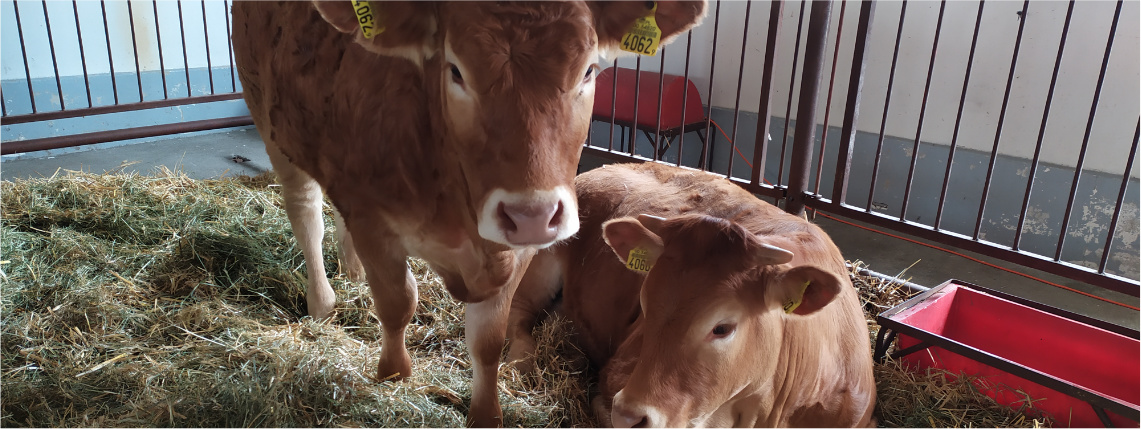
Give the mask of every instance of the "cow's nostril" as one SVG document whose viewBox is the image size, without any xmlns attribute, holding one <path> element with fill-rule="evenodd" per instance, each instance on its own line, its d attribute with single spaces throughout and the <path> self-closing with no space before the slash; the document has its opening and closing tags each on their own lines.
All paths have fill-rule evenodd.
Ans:
<svg viewBox="0 0 1141 429">
<path fill-rule="evenodd" d="M 564 206 L 561 200 L 557 203 L 557 207 L 549 222 L 548 228 L 558 228 L 562 221 L 562 215 L 564 210 Z"/>
<path fill-rule="evenodd" d="M 506 210 L 506 205 L 503 203 L 499 203 L 497 213 L 500 226 L 506 232 L 513 233 L 517 231 L 518 227 Z"/>
<path fill-rule="evenodd" d="M 644 415 L 638 422 L 631 426 L 633 428 L 645 428 L 649 427 L 648 422 L 648 420 Z"/>
</svg>

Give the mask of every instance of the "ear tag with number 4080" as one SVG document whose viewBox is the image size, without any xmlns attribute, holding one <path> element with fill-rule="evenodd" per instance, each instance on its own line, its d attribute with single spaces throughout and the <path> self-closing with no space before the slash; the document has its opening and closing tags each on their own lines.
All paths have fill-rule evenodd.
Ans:
<svg viewBox="0 0 1141 429">
<path fill-rule="evenodd" d="M 648 273 L 652 267 L 648 256 L 649 252 L 647 249 L 640 247 L 636 247 L 630 250 L 626 264 L 626 267 L 631 270 L 646 273 Z"/>
<path fill-rule="evenodd" d="M 379 11 L 373 9 L 372 2 L 368 1 L 352 0 L 351 2 L 363 35 L 366 39 L 370 39 L 383 32 L 385 28 L 379 21 Z"/>
<path fill-rule="evenodd" d="M 630 30 L 623 36 L 620 48 L 625 51 L 652 56 L 656 55 L 661 38 L 662 33 L 656 22 L 655 16 L 657 7 L 657 2 L 651 2 L 651 7 L 647 15 L 642 17 L 638 18 Z"/>
</svg>

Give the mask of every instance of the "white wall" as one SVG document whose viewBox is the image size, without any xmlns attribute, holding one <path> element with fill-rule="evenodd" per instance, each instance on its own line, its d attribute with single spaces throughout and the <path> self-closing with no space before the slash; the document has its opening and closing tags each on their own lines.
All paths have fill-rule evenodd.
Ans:
<svg viewBox="0 0 1141 429">
<path fill-rule="evenodd" d="M 1089 116 L 1094 91 L 1115 6 L 1113 1 L 1078 1 L 1075 8 L 1043 143 L 1042 162 L 1075 166 Z M 709 91 L 711 49 L 713 42 L 715 3 L 704 23 L 694 31 L 689 74 L 707 101 L 722 108 L 734 108 L 743 37 L 747 40 L 740 109 L 757 112 L 770 3 L 754 1 L 749 12 L 748 34 L 744 34 L 746 1 L 722 1 L 719 23 L 713 91 Z M 1030 5 L 999 148 L 1001 154 L 1028 158 L 1033 155 L 1068 2 L 1035 0 Z M 1087 152 L 1086 168 L 1120 174 L 1141 112 L 1139 1 L 1125 1 Z M 1012 55 L 1022 1 L 988 1 L 985 6 L 958 142 L 960 147 L 990 152 L 993 145 Z M 922 135 L 923 142 L 950 144 L 979 2 L 967 0 L 947 2 Z M 908 2 L 885 134 L 911 139 L 915 137 L 940 3 L 935 1 Z M 858 130 L 879 133 L 902 1 L 877 2 L 868 54 Z M 774 84 L 773 115 L 783 118 L 787 102 L 799 1 L 785 4 Z M 829 124 L 840 127 L 860 3 L 848 2 Z M 665 50 L 667 73 L 681 75 L 684 69 L 686 42 L 684 36 Z M 833 6 L 825 68 L 831 68 L 840 4 Z M 642 70 L 658 71 L 661 63 L 659 58 L 643 58 Z M 618 60 L 621 67 L 633 67 L 633 59 Z M 822 120 L 825 103 L 821 102 L 817 120 Z M 827 74 L 820 90 L 827 91 Z M 795 118 L 795 101 L 790 115 Z"/>
<path fill-rule="evenodd" d="M 160 70 L 159 44 L 156 38 L 155 3 L 145 1 L 107 0 L 106 5 L 106 35 L 100 1 L 82 0 L 75 3 L 55 0 L 46 2 L 60 75 L 73 76 L 83 74 L 75 17 L 78 12 L 88 74 L 110 73 L 107 49 L 109 37 L 116 72 L 135 72 L 135 63 L 128 6 L 133 15 L 140 71 Z M 20 0 L 18 4 L 30 74 L 33 79 L 55 77 L 42 2 Z M 0 2 L 0 75 L 3 80 L 26 79 L 13 0 Z M 179 3 L 171 0 L 157 1 L 158 27 L 161 31 L 162 61 L 168 71 L 185 68 L 179 19 Z M 190 68 L 207 67 L 207 49 L 203 24 L 203 2 L 182 2 L 182 25 L 186 34 L 186 55 Z M 206 24 L 209 29 L 209 63 L 215 67 L 229 66 L 230 62 L 228 48 L 227 25 L 229 11 L 221 0 L 207 0 L 205 4 Z"/>
</svg>

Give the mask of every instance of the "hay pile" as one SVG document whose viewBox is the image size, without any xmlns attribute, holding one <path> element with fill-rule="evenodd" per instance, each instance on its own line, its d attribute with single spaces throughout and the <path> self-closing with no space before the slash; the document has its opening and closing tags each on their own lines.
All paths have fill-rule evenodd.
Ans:
<svg viewBox="0 0 1141 429">
<path fill-rule="evenodd" d="M 323 323 L 305 317 L 303 257 L 295 244 L 272 176 L 197 181 L 164 169 L 153 175 L 64 173 L 52 178 L 0 183 L 0 423 L 4 426 L 261 426 L 463 426 L 470 394 L 470 370 L 462 334 L 463 306 L 448 296 L 439 279 L 419 259 L 410 261 L 420 285 L 420 305 L 409 329 L 408 344 L 417 372 L 405 383 L 380 383 L 374 379 L 380 348 L 380 333 L 367 286 L 336 276 L 332 282 L 338 298 L 337 317 Z M 556 318 L 539 328 L 538 375 L 522 376 L 505 366 L 501 370 L 500 394 L 506 426 L 594 426 L 589 407 L 587 370 L 580 353 L 565 341 L 570 325 Z M 892 364 L 876 366 L 885 426 L 979 426 L 1036 425 L 1014 413 L 997 414 L 993 401 L 972 391 L 967 383 L 946 381 L 938 374 L 917 377 Z M 856 279 L 863 294 L 876 305 L 891 307 L 902 295 L 876 279 Z M 327 271 L 337 272 L 334 247 L 326 240 Z"/>
</svg>

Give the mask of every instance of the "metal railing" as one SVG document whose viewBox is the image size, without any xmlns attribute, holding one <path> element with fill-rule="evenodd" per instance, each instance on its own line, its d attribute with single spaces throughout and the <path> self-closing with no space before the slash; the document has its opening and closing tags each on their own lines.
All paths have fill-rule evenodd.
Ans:
<svg viewBox="0 0 1141 429">
<path fill-rule="evenodd" d="M 796 214 L 807 208 L 822 211 L 1011 262 L 1137 297 L 1141 288 L 1136 271 L 1112 273 L 1107 263 L 1115 256 L 1136 266 L 1136 238 L 1130 242 L 1117 235 L 1124 221 L 1135 231 L 1136 203 L 1127 201 L 1138 182 L 1133 175 L 1133 162 L 1137 155 L 1137 126 L 1117 123 L 1111 136 L 1114 144 L 1090 141 L 1095 119 L 1108 123 L 1112 117 L 1098 115 L 1098 108 L 1120 21 L 1131 18 L 1131 28 L 1136 28 L 1136 13 L 1122 15 L 1123 2 L 1117 1 L 1110 18 L 1094 16 L 1105 11 L 1083 10 L 1084 18 L 1104 20 L 1104 53 L 1099 64 L 1066 64 L 1071 72 L 1080 67 L 1099 67 L 1087 116 L 1050 113 L 1075 7 L 1092 9 L 1084 2 L 1054 3 L 1068 8 L 1060 31 L 1042 38 L 1041 29 L 1033 43 L 1048 45 L 1056 54 L 1049 86 L 1016 88 L 1019 49 L 1025 42 L 1022 31 L 1028 20 L 1049 15 L 1043 11 L 1049 5 L 1025 2 L 1017 12 L 1017 32 L 1012 53 L 1002 53 L 998 41 L 988 39 L 985 47 L 979 44 L 985 8 L 993 3 L 981 2 L 940 2 L 937 17 L 917 24 L 934 33 L 922 68 L 900 69 L 901 40 L 915 35 L 915 29 L 905 36 L 908 2 L 813 2 L 796 4 L 779 1 L 770 3 L 763 64 L 750 75 L 745 68 L 748 43 L 743 41 L 738 65 L 736 95 L 731 116 L 726 106 L 724 118 L 732 118 L 732 132 L 719 144 L 728 146 L 728 161 L 716 168 L 707 160 L 717 144 L 704 145 L 699 163 L 687 158 L 679 147 L 668 162 L 720 173 L 753 193 L 784 201 L 785 209 Z M 1037 131 L 1032 158 L 1015 160 L 999 146 L 1014 127 L 1025 128 L 1025 117 L 1015 126 L 1008 121 L 1012 89 L 1028 93 L 1039 91 L 1047 95 L 1033 126 Z M 967 92 L 975 89 L 979 82 L 972 80 L 972 68 L 983 56 L 992 62 L 1006 54 L 1009 66 L 1001 105 L 972 105 Z M 796 102 L 796 119 L 782 127 L 773 127 L 774 77 L 785 71 L 776 70 L 777 54 L 788 46 L 777 41 L 783 20 L 796 19 L 797 25 L 791 51 L 790 79 L 785 98 L 784 117 L 790 117 Z M 1047 122 L 1073 126 L 1084 124 L 1078 155 L 1071 165 L 1046 165 L 1042 158 Z M 902 75 L 923 82 L 914 135 L 894 138 L 887 130 L 889 125 L 898 126 L 901 119 L 893 117 L 893 104 L 900 95 L 891 91 Z M 977 214 L 972 217 L 955 216 L 956 223 L 971 225 L 965 232 L 949 226 L 948 207 L 965 205 L 960 184 L 971 172 L 958 166 L 967 155 L 985 158 L 985 173 L 978 172 L 970 180 L 985 176 L 981 191 L 976 192 Z M 633 142 L 626 150 L 615 150 L 613 130 L 606 145 L 597 144 L 597 137 L 587 143 L 585 153 L 617 161 L 663 160 L 662 136 L 646 131 L 648 150 L 637 153 Z M 755 140 L 750 148 L 737 142 L 743 78 L 759 79 L 761 97 L 755 128 Z M 949 67 L 937 68 L 941 40 L 967 35 L 971 41 L 967 60 L 953 67 L 961 69 L 961 82 L 937 81 L 932 77 Z M 707 120 L 715 115 L 712 101 L 715 82 L 721 45 L 716 42 L 725 23 L 721 2 L 714 2 L 704 25 L 713 32 L 709 53 L 708 87 L 705 95 Z M 990 151 L 966 149 L 960 139 L 962 129 L 983 127 L 982 122 L 971 123 L 980 109 L 998 111 L 998 119 Z M 1014 161 L 1024 163 L 1023 183 L 1012 184 L 1002 178 L 1003 199 L 1017 199 L 1021 204 L 1013 213 L 998 211 L 994 206 L 998 164 Z M 890 58 L 886 84 L 875 89 L 884 89 L 881 109 L 861 112 L 861 100 L 882 95 L 866 88 L 868 62 L 886 62 Z M 943 112 L 936 118 L 930 108 L 934 87 L 962 85 L 955 113 Z M 1083 224 L 1084 252 L 1094 254 L 1096 260 L 1067 261 L 1067 236 L 1073 236 L 1078 216 L 1099 226 L 1092 229 Z M 1061 187 L 1066 188 L 1059 224 L 1044 227 L 1039 206 L 1046 206 L 1037 195 L 1052 193 Z M 1091 147 L 1101 144 L 1097 150 L 1120 151 L 1109 157 L 1121 160 L 1125 167 L 1117 173 L 1091 170 L 1086 165 Z M 1083 179 L 1096 174 L 1098 184 L 1113 182 L 1114 200 L 1098 203 L 1098 213 L 1090 216 L 1089 187 L 1082 187 Z M 928 143 L 925 127 L 936 120 L 955 123 L 949 144 Z M 947 27 L 943 26 L 949 5 L 963 16 L 963 8 L 973 8 L 974 27 Z M 674 55 L 675 50 L 685 49 L 684 78 L 690 80 L 693 32 L 682 47 L 668 46 L 660 52 L 662 56 Z M 1052 170 L 1072 170 L 1072 179 L 1056 187 L 1043 185 L 1043 177 Z M 745 6 L 743 15 L 734 15 L 738 22 L 731 34 L 748 38 L 752 4 Z M 910 153 L 902 163 L 888 157 L 885 139 L 903 141 L 902 148 Z M 945 152 L 936 170 L 919 164 L 924 155 L 930 155 L 932 147 Z M 876 22 L 895 36 L 889 44 L 870 42 Z M 833 94 L 837 81 L 847 83 L 842 106 L 833 106 Z M 841 113 L 832 110 L 842 110 L 842 125 L 831 133 L 836 141 L 829 143 L 830 120 Z M 733 163 L 737 157 L 752 164 L 744 177 L 734 170 Z M 644 59 L 640 57 L 615 61 L 642 71 Z M 879 115 L 878 130 L 860 122 L 861 115 Z M 844 33 L 845 22 L 851 28 L 853 17 L 846 17 L 849 8 L 858 9 L 854 33 Z M 717 136 L 706 122 L 703 141 L 715 142 Z M 998 229 L 1013 236 L 988 240 L 987 233 Z M 771 147 L 766 135 L 780 132 L 779 147 Z M 889 11 L 877 12 L 877 5 L 899 6 L 898 16 Z M 829 76 L 825 103 L 818 102 L 823 92 L 821 83 L 825 75 Z M 1036 229 L 1035 246 L 1027 246 L 1026 238 L 1032 226 Z M 1056 245 L 1043 251 L 1042 240 L 1051 234 Z M 609 124 L 596 125 L 594 135 L 617 124 L 611 117 Z M 622 141 L 638 142 L 634 126 Z M 786 159 L 787 135 L 792 129 L 791 157 Z M 666 79 L 666 59 L 659 59 L 661 80 Z M 830 72 L 826 68 L 829 40 L 833 47 Z M 879 199 L 894 198 L 894 214 Z M 855 167 L 870 171 L 866 180 L 853 172 Z M 885 176 L 888 169 L 900 170 L 889 184 Z M 921 201 L 929 206 L 933 196 L 938 195 L 934 210 L 919 206 Z M 841 52 L 851 56 L 846 70 L 842 67 Z M 855 159 L 866 158 L 872 151 L 871 168 Z M 921 192 L 915 182 L 925 179 L 928 192 Z M 839 7 L 839 18 L 832 24 L 832 9 Z M 825 162 L 830 151 L 836 151 L 834 162 Z M 891 47 L 890 55 L 873 49 Z M 1068 49 L 1090 49 L 1088 37 L 1085 45 Z M 857 195 L 849 190 L 853 185 L 862 189 Z M 999 226 L 992 225 L 999 216 L 1005 219 Z M 876 141 L 873 147 L 856 141 Z M 752 153 L 751 158 L 737 151 L 743 149 Z M 775 155 L 779 161 L 772 164 L 767 158 Z M 1135 80 L 1137 63 L 1124 65 L 1133 68 Z M 1123 242 L 1135 247 L 1119 249 Z M 1016 187 L 1025 189 L 1010 197 Z M 1139 118 L 1134 104 L 1133 121 Z M 820 110 L 824 121 L 816 120 Z M 684 146 L 684 132 L 678 145 Z M 920 6 L 935 6 L 930 1 Z M 689 98 L 703 94 L 685 94 Z M 775 163 L 776 175 L 770 174 Z M 796 92 L 797 77 L 801 84 Z"/>
<path fill-rule="evenodd" d="M 63 2 L 37 2 L 12 0 L 4 3 L 6 19 L 11 19 L 21 48 L 19 56 L 5 54 L 5 62 L 18 61 L 23 72 L 22 79 L 5 79 L 2 97 L 3 116 L 1 121 L 4 125 L 25 124 L 241 99 L 229 38 L 230 30 L 229 0 L 191 2 L 99 1 L 96 16 L 95 3 L 71 1 L 66 9 Z M 8 154 L 178 133 L 248 125 L 253 123 L 247 115 L 186 121 L 3 142 L 0 147 L 3 154 Z M 81 74 L 83 87 L 82 96 L 71 97 L 63 82 L 79 79 Z M 50 58 L 50 73 L 33 73 L 33 64 Z M 110 90 L 92 97 L 93 81 L 109 82 Z M 192 78 L 192 74 L 202 75 L 202 67 L 191 67 L 194 58 L 189 55 L 188 42 L 198 55 L 197 62 L 204 62 L 205 75 Z M 200 20 L 199 35 L 191 35 L 186 29 L 188 20 Z M 30 45 L 46 47 L 51 57 L 27 51 Z M 157 58 L 141 58 L 141 53 L 153 50 Z M 33 31 L 46 33 L 46 37 L 38 39 L 29 34 Z M 61 68 L 70 68 L 74 74 L 61 73 Z M 211 45 L 210 34 L 215 32 L 215 44 Z M 218 47 L 221 34 L 225 51 Z M 91 70 L 108 71 L 94 76 Z M 157 73 L 161 86 L 152 81 Z M 175 46 L 169 46 L 169 40 L 179 41 Z M 37 91 L 34 86 L 44 86 L 45 90 Z M 36 22 L 29 28 L 28 20 Z"/>
</svg>

